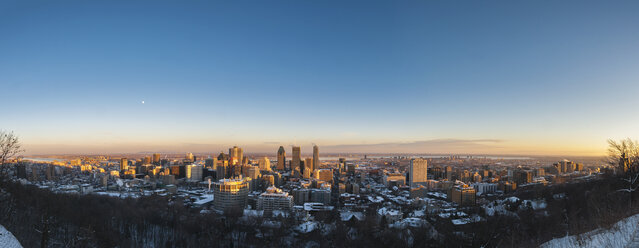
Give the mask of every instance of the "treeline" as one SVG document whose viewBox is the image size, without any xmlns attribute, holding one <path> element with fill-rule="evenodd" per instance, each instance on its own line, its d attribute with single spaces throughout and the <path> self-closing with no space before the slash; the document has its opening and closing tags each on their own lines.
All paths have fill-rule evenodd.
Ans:
<svg viewBox="0 0 639 248">
<path fill-rule="evenodd" d="M 520 208 L 521 201 L 508 207 L 515 214 L 497 214 L 493 216 L 486 216 L 480 209 L 478 213 L 483 214 L 487 221 L 468 224 L 461 227 L 455 226 L 448 222 L 435 222 L 437 230 L 445 236 L 442 245 L 450 247 L 537 247 L 541 244 L 555 238 L 580 234 L 599 228 L 607 228 L 621 219 L 639 213 L 639 209 L 634 207 L 638 201 L 633 201 L 633 207 L 629 207 L 629 200 L 630 194 L 618 190 L 628 186 L 621 178 L 610 175 L 602 179 L 585 182 L 561 184 L 517 193 L 513 195 L 521 199 L 544 199 L 547 204 L 546 208 L 535 210 L 529 207 Z M 466 233 L 463 237 L 454 233 L 460 231 Z M 637 199 L 636 191 L 632 198 Z"/>
<path fill-rule="evenodd" d="M 3 192 L 0 207 L 0 211 L 5 214 L 0 223 L 9 229 L 25 247 L 217 247 L 230 232 L 226 227 L 223 219 L 211 214 L 201 214 L 183 206 L 180 201 L 169 202 L 169 198 L 156 196 L 122 199 L 106 196 L 90 195 L 56 194 L 44 189 L 9 182 L 2 185 Z"/>
</svg>

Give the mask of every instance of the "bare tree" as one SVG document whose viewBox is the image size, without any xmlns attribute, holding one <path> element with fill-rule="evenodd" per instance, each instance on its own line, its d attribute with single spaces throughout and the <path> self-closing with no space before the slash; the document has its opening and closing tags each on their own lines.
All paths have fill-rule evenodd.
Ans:
<svg viewBox="0 0 639 248">
<path fill-rule="evenodd" d="M 6 162 L 13 157 L 23 151 L 21 144 L 18 137 L 12 132 L 8 132 L 0 129 L 0 179 L 5 178 L 8 172 L 8 166 L 6 166 Z"/>
<path fill-rule="evenodd" d="M 624 173 L 623 181 L 627 183 L 627 187 L 617 190 L 619 192 L 624 192 L 629 194 L 629 211 L 632 211 L 632 194 L 639 189 L 639 166 L 639 143 L 628 138 L 620 141 L 608 140 L 609 145 L 608 154 L 608 163 L 613 166 L 619 166 L 618 169 L 621 173 Z M 625 168 L 621 168 L 622 165 Z"/>
<path fill-rule="evenodd" d="M 639 189 L 639 183 L 638 185 L 639 179 L 639 173 L 634 172 L 636 173 L 630 173 L 626 176 L 629 178 L 623 178 L 623 180 L 628 184 L 627 188 L 620 189 L 617 191 L 621 192 L 624 192 L 629 193 L 629 206 L 631 210 L 632 208 L 632 194 Z"/>
<path fill-rule="evenodd" d="M 613 166 L 618 166 L 620 161 L 624 156 L 628 158 L 628 166 L 633 167 L 637 166 L 639 163 L 639 142 L 632 140 L 629 138 L 618 141 L 616 141 L 609 139 L 608 142 L 609 146 L 608 151 L 607 163 Z"/>
</svg>

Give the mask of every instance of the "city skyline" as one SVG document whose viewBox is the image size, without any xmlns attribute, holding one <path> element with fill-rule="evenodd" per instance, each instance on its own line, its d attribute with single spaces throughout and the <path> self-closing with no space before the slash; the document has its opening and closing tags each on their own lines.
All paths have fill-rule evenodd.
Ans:
<svg viewBox="0 0 639 248">
<path fill-rule="evenodd" d="M 342 145 L 332 145 L 322 146 L 325 154 L 331 155 L 366 154 L 372 155 L 377 154 L 390 154 L 438 155 L 446 156 L 452 155 L 503 156 L 517 157 L 522 156 L 569 156 L 602 157 L 606 152 L 579 154 L 581 153 L 564 153 L 506 152 L 498 153 L 492 146 L 483 149 L 470 141 L 460 140 L 444 140 L 403 143 L 364 144 Z M 79 146 L 72 146 L 52 147 L 44 146 L 39 149 L 26 150 L 21 154 L 25 156 L 70 155 L 94 155 L 98 154 L 107 155 L 138 154 L 176 154 L 191 153 L 216 155 L 221 152 L 226 153 L 229 146 L 237 146 L 237 144 L 230 145 L 224 144 L 182 144 L 184 145 L 154 146 L 145 145 L 120 148 L 115 148 L 104 146 L 83 147 Z M 245 154 L 252 156 L 270 154 L 269 157 L 277 158 L 279 145 L 275 145 L 270 142 L 262 145 L 242 145 L 243 148 L 248 148 Z M 286 151 L 292 152 L 293 147 L 301 147 L 301 158 L 313 157 L 313 142 L 306 145 L 292 144 L 284 146 Z M 414 145 L 427 148 L 417 150 L 409 148 Z"/>
<path fill-rule="evenodd" d="M 0 2 L 0 31 L 7 36 L 0 40 L 0 85 L 5 93 L 1 98 L 0 129 L 16 132 L 24 145 L 25 155 L 56 154 L 162 152 L 218 152 L 236 144 L 249 152 L 276 152 L 279 146 L 299 145 L 305 155 L 318 143 L 324 153 L 401 153 L 604 156 L 607 139 L 639 138 L 639 131 L 634 124 L 639 120 L 638 99 L 639 33 L 634 24 L 639 23 L 639 2 L 621 1 L 611 4 L 597 1 L 512 3 L 507 1 L 473 3 L 391 2 L 384 1 L 301 3 L 278 1 L 253 4 L 197 2 L 188 5 L 168 2 L 147 3 L 103 2 L 39 3 L 24 1 Z"/>
</svg>

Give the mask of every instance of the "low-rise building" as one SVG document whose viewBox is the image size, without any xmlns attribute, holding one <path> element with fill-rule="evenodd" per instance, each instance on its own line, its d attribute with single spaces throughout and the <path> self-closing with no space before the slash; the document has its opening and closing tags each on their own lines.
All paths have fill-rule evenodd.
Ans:
<svg viewBox="0 0 639 248">
<path fill-rule="evenodd" d="M 282 190 L 272 186 L 267 188 L 266 192 L 262 193 L 258 198 L 258 202 L 257 207 L 259 210 L 263 210 L 267 213 L 272 213 L 273 210 L 281 210 L 290 211 L 293 205 L 293 197 L 287 193 L 282 191 Z"/>
<path fill-rule="evenodd" d="M 457 185 L 452 188 L 450 193 L 448 194 L 451 201 L 457 203 L 460 207 L 471 206 L 475 205 L 475 202 L 476 192 L 474 188 L 464 184 L 462 185 Z"/>
</svg>

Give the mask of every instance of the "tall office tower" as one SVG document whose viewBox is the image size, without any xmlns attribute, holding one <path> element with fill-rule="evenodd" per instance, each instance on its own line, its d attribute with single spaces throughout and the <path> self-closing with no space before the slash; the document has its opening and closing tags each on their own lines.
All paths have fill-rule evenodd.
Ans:
<svg viewBox="0 0 639 248">
<path fill-rule="evenodd" d="M 143 164 L 151 164 L 152 160 L 152 158 L 148 156 L 145 156 L 143 159 Z"/>
<path fill-rule="evenodd" d="M 564 160 L 560 162 L 561 168 L 560 173 L 566 173 L 564 172 L 568 171 L 568 160 L 565 160 L 564 158 Z"/>
<path fill-rule="evenodd" d="M 421 184 L 426 183 L 427 179 L 427 160 L 421 159 L 411 159 L 409 169 L 409 183 L 410 187 L 415 187 L 419 184 Z"/>
<path fill-rule="evenodd" d="M 229 156 L 228 155 L 223 153 L 222 151 L 218 156 L 217 159 L 219 161 L 227 161 L 229 160 Z"/>
<path fill-rule="evenodd" d="M 193 162 L 194 160 L 194 155 L 191 153 L 187 153 L 185 157 L 186 160 Z"/>
<path fill-rule="evenodd" d="M 229 174 L 228 161 L 226 160 L 221 160 L 217 166 L 216 171 L 216 179 L 222 179 L 227 178 L 228 174 Z"/>
<path fill-rule="evenodd" d="M 241 211 L 245 208 L 248 196 L 249 190 L 249 181 L 245 179 L 222 179 L 217 182 L 213 183 L 212 187 L 214 195 L 214 200 L 213 205 L 215 209 L 221 211 L 226 212 L 230 210 L 236 210 Z"/>
<path fill-rule="evenodd" d="M 296 169 L 301 172 L 302 171 L 301 164 L 301 148 L 298 146 L 293 146 L 292 149 L 292 157 L 293 155 L 291 162 L 291 170 L 295 170 Z"/>
<path fill-rule="evenodd" d="M 244 162 L 248 163 L 248 158 L 247 158 L 243 156 L 243 150 L 242 148 L 238 148 L 238 157 L 240 158 L 237 160 L 242 162 L 240 163 L 244 163 Z"/>
<path fill-rule="evenodd" d="M 243 153 L 242 148 L 240 148 L 236 146 L 229 148 L 229 164 L 232 165 L 236 165 L 242 163 L 243 159 Z"/>
<path fill-rule="evenodd" d="M 120 163 L 120 171 L 124 171 L 128 170 L 128 162 L 127 158 L 121 158 Z"/>
<path fill-rule="evenodd" d="M 231 172 L 230 177 L 233 178 L 242 175 L 242 166 L 240 165 L 236 165 L 232 166 L 229 166 Z"/>
<path fill-rule="evenodd" d="M 283 146 L 280 146 L 278 151 L 277 154 L 277 169 L 280 170 L 284 170 L 285 168 L 286 158 L 286 154 L 285 150 Z"/>
<path fill-rule="evenodd" d="M 574 172 L 576 167 L 576 163 L 575 163 L 571 161 L 570 160 L 567 164 L 567 172 L 569 173 Z"/>
<path fill-rule="evenodd" d="M 311 173 L 311 175 L 314 170 L 314 159 L 312 158 L 306 158 L 304 164 L 304 168 L 310 171 L 308 172 Z"/>
<path fill-rule="evenodd" d="M 306 169 L 305 167 L 302 173 L 302 177 L 306 179 L 312 178 L 311 177 L 312 173 L 311 172 L 310 167 L 306 167 Z"/>
<path fill-rule="evenodd" d="M 270 160 L 269 161 L 268 157 L 263 157 L 263 158 L 259 160 L 259 166 L 260 170 L 267 171 L 271 171 Z"/>
<path fill-rule="evenodd" d="M 247 166 L 246 171 L 246 177 L 249 177 L 254 180 L 257 179 L 261 178 L 260 168 L 256 166 Z"/>
<path fill-rule="evenodd" d="M 185 167 L 186 171 L 186 178 L 192 181 L 201 181 L 202 179 L 202 177 L 203 169 L 201 165 L 188 165 Z"/>
<path fill-rule="evenodd" d="M 217 166 L 217 159 L 215 158 L 210 158 L 210 157 L 205 160 L 205 167 L 208 168 L 213 168 L 211 169 L 215 170 Z"/>
<path fill-rule="evenodd" d="M 338 161 L 338 172 L 341 172 L 345 170 L 346 162 L 345 158 L 339 158 Z"/>
<path fill-rule="evenodd" d="M 152 155 L 153 157 L 152 163 L 156 165 L 160 165 L 160 155 L 159 153 L 155 153 Z"/>
<path fill-rule="evenodd" d="M 250 162 L 248 158 L 249 157 L 243 157 L 242 161 L 242 165 L 248 165 Z"/>
<path fill-rule="evenodd" d="M 316 145 L 314 145 L 313 148 L 313 162 L 312 166 L 313 170 L 316 170 L 320 168 L 319 150 L 319 147 Z"/>
</svg>

